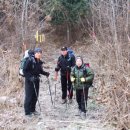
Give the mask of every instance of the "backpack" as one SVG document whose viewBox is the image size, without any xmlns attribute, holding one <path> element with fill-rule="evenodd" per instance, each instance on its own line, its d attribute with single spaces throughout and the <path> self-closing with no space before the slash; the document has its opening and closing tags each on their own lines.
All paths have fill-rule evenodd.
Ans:
<svg viewBox="0 0 130 130">
<path fill-rule="evenodd" d="M 70 48 L 67 48 L 67 51 L 69 55 L 69 57 L 68 61 L 70 61 L 72 57 L 75 57 L 74 51 Z"/>
<path fill-rule="evenodd" d="M 31 61 L 32 58 L 30 58 L 34 56 L 34 52 L 31 50 L 26 50 L 24 56 L 21 60 L 19 70 L 19 76 L 20 74 L 23 78 L 24 76 L 23 69 L 26 62 L 29 57 Z"/>
<path fill-rule="evenodd" d="M 86 76 L 87 75 L 87 71 L 85 70 L 88 68 L 90 68 L 90 64 L 88 63 L 84 63 L 83 71 L 83 75 Z M 88 84 L 91 85 L 93 88 L 93 81 L 92 81 Z"/>
<path fill-rule="evenodd" d="M 84 63 L 85 66 L 89 68 L 90 68 L 90 64 L 88 63 Z"/>
</svg>

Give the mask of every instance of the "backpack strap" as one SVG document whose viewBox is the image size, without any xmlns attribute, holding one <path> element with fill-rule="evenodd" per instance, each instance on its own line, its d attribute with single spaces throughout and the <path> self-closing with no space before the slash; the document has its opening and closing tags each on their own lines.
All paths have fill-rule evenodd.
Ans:
<svg viewBox="0 0 130 130">
<path fill-rule="evenodd" d="M 69 54 L 68 53 L 69 57 L 69 58 L 66 60 L 71 61 L 71 55 Z"/>
<path fill-rule="evenodd" d="M 75 65 L 72 69 L 73 74 L 75 75 Z"/>
</svg>

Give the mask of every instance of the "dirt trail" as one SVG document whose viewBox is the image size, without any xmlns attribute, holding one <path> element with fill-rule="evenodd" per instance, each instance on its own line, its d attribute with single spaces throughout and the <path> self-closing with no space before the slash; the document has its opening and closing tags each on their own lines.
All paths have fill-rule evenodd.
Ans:
<svg viewBox="0 0 130 130">
<path fill-rule="evenodd" d="M 46 77 L 42 76 L 41 81 L 39 99 L 42 111 L 40 116 L 35 116 L 30 119 L 24 116 L 24 112 L 23 105 L 20 107 L 17 106 L 13 108 L 1 109 L 0 112 L 0 130 L 115 130 L 113 129 L 108 127 L 104 127 L 104 124 L 100 122 L 102 118 L 102 115 L 104 111 L 103 107 L 95 103 L 94 99 L 89 99 L 88 106 L 87 119 L 85 120 L 81 120 L 79 116 L 76 116 L 77 112 L 77 106 L 76 101 L 74 95 L 73 103 L 71 104 L 61 104 L 61 95 L 60 82 L 58 81 L 56 82 L 51 79 L 54 75 L 54 69 L 56 62 L 57 59 L 59 55 L 55 46 L 54 45 L 52 46 L 46 46 L 44 47 L 43 58 L 47 63 L 47 65 L 46 70 L 51 72 L 51 74 L 49 78 L 51 84 L 51 88 L 53 99 L 54 102 L 55 100 L 55 105 L 52 106 L 51 102 L 51 98 L 50 96 Z M 94 96 L 94 93 L 92 89 L 90 91 L 90 95 Z M 22 99 L 24 100 L 24 89 L 23 87 Z M 37 103 L 37 109 L 39 112 L 39 107 Z M 56 85 L 56 96 L 55 93 L 55 83 Z"/>
</svg>

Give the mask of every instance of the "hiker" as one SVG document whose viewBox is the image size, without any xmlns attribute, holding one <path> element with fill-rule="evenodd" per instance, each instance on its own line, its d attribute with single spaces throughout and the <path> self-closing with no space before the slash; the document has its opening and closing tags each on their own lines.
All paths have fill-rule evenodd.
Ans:
<svg viewBox="0 0 130 130">
<path fill-rule="evenodd" d="M 32 115 L 36 115 L 40 114 L 36 111 L 36 103 L 38 99 L 39 90 L 40 74 L 44 75 L 48 77 L 49 77 L 49 73 L 44 71 L 42 68 L 42 66 L 43 62 L 40 60 L 42 55 L 42 50 L 39 48 L 35 48 L 34 51 L 34 55 L 30 57 L 29 57 L 26 59 L 26 63 L 24 64 L 23 71 L 25 79 L 25 99 L 24 103 L 25 115 L 29 116 L 30 118 Z M 29 54 L 31 53 L 29 52 L 28 52 Z"/>
<path fill-rule="evenodd" d="M 78 56 L 77 58 L 76 56 L 76 64 L 73 68 L 71 72 L 71 81 L 73 85 L 73 87 L 76 91 L 76 98 L 78 105 L 78 115 L 80 115 L 82 119 L 85 119 L 86 117 L 87 106 L 88 94 L 89 89 L 92 84 L 93 78 L 94 80 L 94 75 L 91 69 L 84 64 L 83 61 L 82 57 Z"/>
<path fill-rule="evenodd" d="M 75 56 L 73 55 L 69 55 L 68 50 L 67 52 L 67 47 L 62 47 L 61 50 L 61 56 L 59 56 L 56 68 L 55 69 L 55 80 L 57 80 L 58 76 L 58 72 L 60 69 L 61 80 L 62 96 L 62 104 L 63 104 L 67 102 L 67 89 L 69 93 L 68 97 L 69 99 L 69 103 L 72 103 L 73 90 L 71 81 L 70 80 L 71 66 L 72 68 L 75 64 Z"/>
</svg>

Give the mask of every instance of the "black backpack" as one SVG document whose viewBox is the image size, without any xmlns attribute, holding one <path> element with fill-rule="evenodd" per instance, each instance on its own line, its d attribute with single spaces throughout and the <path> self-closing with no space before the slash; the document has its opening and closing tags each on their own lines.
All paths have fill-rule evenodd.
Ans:
<svg viewBox="0 0 130 130">
<path fill-rule="evenodd" d="M 87 77 L 87 68 L 90 68 L 90 64 L 88 63 L 84 63 L 83 72 L 84 77 Z M 93 79 L 90 83 L 89 81 L 89 85 L 93 87 Z"/>
</svg>

